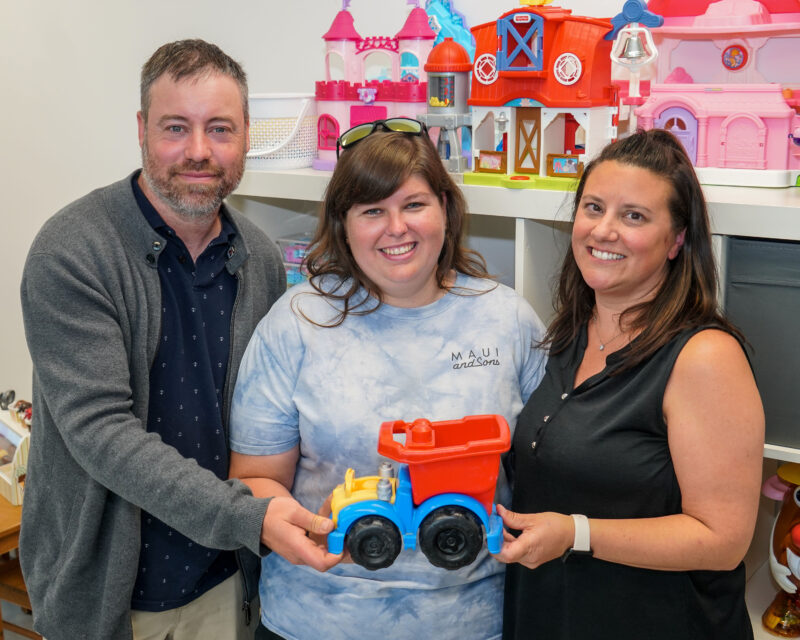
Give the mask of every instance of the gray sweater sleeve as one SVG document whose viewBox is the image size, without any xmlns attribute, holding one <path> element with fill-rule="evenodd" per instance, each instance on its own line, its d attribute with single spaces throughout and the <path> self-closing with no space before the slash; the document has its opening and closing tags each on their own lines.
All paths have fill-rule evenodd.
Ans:
<svg viewBox="0 0 800 640">
<path fill-rule="evenodd" d="M 54 433 L 39 433 L 37 446 L 48 447 L 48 439 L 55 438 L 92 480 L 133 504 L 146 510 L 195 541 L 214 548 L 231 549 L 245 546 L 258 554 L 261 550 L 259 536 L 268 501 L 254 498 L 247 487 L 237 481 L 220 481 L 215 475 L 162 442 L 158 435 L 147 432 L 140 416 L 146 415 L 147 394 L 133 392 L 150 370 L 132 323 L 152 321 L 126 312 L 122 283 L 115 281 L 136 276 L 127 272 L 124 259 L 115 266 L 116 272 L 90 265 L 73 252 L 34 247 L 26 263 L 21 292 L 26 336 L 43 405 L 35 408 L 48 414 L 42 419 L 55 426 Z M 87 479 L 74 478 L 76 491 Z M 66 481 L 62 473 L 56 481 Z"/>
</svg>

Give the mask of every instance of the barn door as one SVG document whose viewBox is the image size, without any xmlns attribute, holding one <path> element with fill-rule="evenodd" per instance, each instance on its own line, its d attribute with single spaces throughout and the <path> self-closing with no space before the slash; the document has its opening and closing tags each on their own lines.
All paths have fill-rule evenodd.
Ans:
<svg viewBox="0 0 800 640">
<path fill-rule="evenodd" d="M 515 163 L 514 167 L 516 172 L 522 173 L 539 174 L 540 164 L 541 113 L 539 108 L 517 108 L 516 145 Z"/>
</svg>

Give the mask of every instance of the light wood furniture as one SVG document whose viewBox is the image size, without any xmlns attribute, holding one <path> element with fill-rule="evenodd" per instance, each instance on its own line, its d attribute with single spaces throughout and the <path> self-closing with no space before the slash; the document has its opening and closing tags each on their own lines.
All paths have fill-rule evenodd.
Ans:
<svg viewBox="0 0 800 640">
<path fill-rule="evenodd" d="M 18 546 L 22 507 L 13 505 L 0 495 L 0 600 L 15 604 L 24 609 L 31 610 L 31 605 L 21 571 L 18 558 L 9 556 L 9 552 L 15 550 Z M 4 639 L 4 629 L 29 638 L 41 640 L 42 636 L 30 630 L 3 619 L 0 611 L 0 640 Z"/>
</svg>

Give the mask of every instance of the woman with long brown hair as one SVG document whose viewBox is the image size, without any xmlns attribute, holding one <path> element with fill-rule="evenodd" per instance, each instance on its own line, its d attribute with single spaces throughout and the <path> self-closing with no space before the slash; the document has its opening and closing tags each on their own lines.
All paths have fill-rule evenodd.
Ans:
<svg viewBox="0 0 800 640">
<path fill-rule="evenodd" d="M 239 371 L 232 413 L 232 474 L 250 485 L 256 495 L 274 497 L 268 510 L 290 510 L 298 503 L 316 512 L 350 466 L 359 475 L 376 473 L 380 460 L 376 447 L 381 422 L 413 419 L 451 420 L 477 414 L 502 414 L 513 428 L 520 409 L 543 375 L 544 351 L 538 346 L 545 330 L 528 304 L 512 290 L 489 279 L 482 257 L 463 246 L 465 202 L 420 123 L 402 118 L 364 125 L 341 136 L 345 147 L 327 189 L 320 222 L 308 259 L 310 282 L 290 288 L 258 326 Z M 483 548 L 469 565 L 452 571 L 432 566 L 420 549 L 402 551 L 390 566 L 373 571 L 343 561 L 324 574 L 299 563 L 286 541 L 305 532 L 290 523 L 271 530 L 273 554 L 264 559 L 261 583 L 262 638 L 311 638 L 323 633 L 328 639 L 499 638 L 501 632 L 503 567 Z M 502 473 L 498 489 L 499 500 L 509 499 L 508 483 Z"/>
<path fill-rule="evenodd" d="M 504 637 L 562 639 L 741 639 L 753 637 L 744 601 L 744 556 L 753 534 L 761 479 L 764 414 L 740 334 L 718 309 L 717 281 L 705 202 L 692 165 L 677 139 L 664 130 L 641 131 L 608 146 L 586 168 L 576 192 L 571 244 L 560 275 L 555 319 L 544 340 L 551 350 L 545 377 L 521 413 L 513 443 L 513 510 L 498 509 L 510 531 L 499 558 L 508 564 L 505 595 Z"/>
</svg>

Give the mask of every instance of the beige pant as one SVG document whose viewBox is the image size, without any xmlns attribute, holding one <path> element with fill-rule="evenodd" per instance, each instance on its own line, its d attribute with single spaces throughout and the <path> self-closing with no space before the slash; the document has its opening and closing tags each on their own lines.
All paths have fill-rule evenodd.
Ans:
<svg viewBox="0 0 800 640">
<path fill-rule="evenodd" d="M 185 606 L 161 612 L 131 611 L 134 640 L 251 640 L 259 618 L 258 610 L 253 611 L 250 628 L 246 627 L 242 608 L 243 597 L 241 575 L 237 573 Z"/>
</svg>

